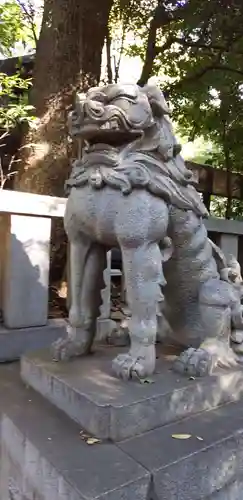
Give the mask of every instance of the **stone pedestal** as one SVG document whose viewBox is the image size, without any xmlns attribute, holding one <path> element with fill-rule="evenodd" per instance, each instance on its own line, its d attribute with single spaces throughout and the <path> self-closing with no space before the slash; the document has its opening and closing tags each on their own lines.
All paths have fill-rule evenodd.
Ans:
<svg viewBox="0 0 243 500">
<path fill-rule="evenodd" d="M 74 360 L 68 363 L 53 363 L 49 351 L 23 356 L 21 366 L 21 371 L 23 380 L 43 395 L 89 432 L 102 439 L 108 439 L 118 441 L 134 436 L 201 411 L 214 408 L 222 404 L 239 398 L 243 392 L 243 371 L 228 372 L 220 370 L 215 375 L 195 380 L 191 380 L 184 376 L 179 376 L 171 370 L 174 355 L 166 353 L 163 348 L 158 346 L 157 370 L 155 375 L 143 384 L 133 381 L 128 383 L 116 378 L 111 371 L 111 360 L 123 349 L 100 347 L 93 356 Z"/>
<path fill-rule="evenodd" d="M 219 371 L 213 376 L 196 380 L 179 376 L 171 371 L 171 364 L 175 354 L 170 350 L 158 350 L 157 371 L 153 377 L 143 383 L 136 381 L 127 383 L 115 378 L 111 372 L 111 360 L 117 353 L 116 348 L 101 348 L 91 356 L 66 363 L 52 363 L 49 352 L 41 352 L 23 357 L 21 364 L 22 380 L 61 410 L 60 414 L 42 399 L 42 404 L 48 407 L 48 421 L 56 431 L 45 430 L 45 417 L 38 406 L 36 413 L 43 423 L 37 433 L 40 442 L 47 442 L 47 436 L 51 436 L 51 442 L 47 443 L 45 455 L 50 452 L 52 466 L 61 459 L 64 478 L 69 469 L 81 469 L 71 475 L 79 495 L 77 499 L 90 498 L 116 500 L 126 499 L 167 500 L 240 500 L 243 482 L 243 400 L 243 371 Z M 113 490 L 103 496 L 94 486 L 94 479 L 101 489 L 104 480 L 107 491 L 114 477 L 121 486 Z M 36 395 L 31 392 L 25 396 L 31 399 L 31 415 L 33 421 Z M 82 438 L 93 435 L 102 441 L 94 440 L 94 446 L 88 446 Z M 79 424 L 73 441 L 71 434 L 75 422 Z M 137 478 L 137 466 L 142 467 L 139 471 L 142 483 Z M 63 428 L 59 436 L 58 427 L 63 420 Z M 32 426 L 27 422 L 28 437 Z M 11 450 L 16 450 L 16 443 L 12 442 Z M 8 434 L 8 443 L 13 435 L 14 431 Z M 92 489 L 87 493 L 88 484 Z M 64 413 L 72 419 L 66 419 Z M 47 474 L 50 468 L 46 466 Z M 145 489 L 140 489 L 141 483 Z"/>
</svg>

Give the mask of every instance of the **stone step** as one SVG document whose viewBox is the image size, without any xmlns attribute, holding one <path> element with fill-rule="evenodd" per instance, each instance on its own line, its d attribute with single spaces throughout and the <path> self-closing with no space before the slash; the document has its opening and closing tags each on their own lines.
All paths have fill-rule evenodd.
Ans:
<svg viewBox="0 0 243 500">
<path fill-rule="evenodd" d="M 242 369 L 231 372 L 219 370 L 212 376 L 196 380 L 175 374 L 171 369 L 173 360 L 175 355 L 168 351 L 158 349 L 157 372 L 153 377 L 142 384 L 138 381 L 126 382 L 117 379 L 111 372 L 111 361 L 122 348 L 106 347 L 100 349 L 92 356 L 74 360 L 68 363 L 53 363 L 49 351 L 41 351 L 23 356 L 21 363 L 21 372 L 23 380 L 92 434 L 102 439 L 109 439 L 113 441 L 119 441 L 135 436 L 196 413 L 211 409 L 228 402 L 240 399 L 243 393 L 243 373 Z"/>
<path fill-rule="evenodd" d="M 242 500 L 243 494 L 243 478 L 241 477 L 242 478 L 238 478 L 233 482 L 229 484 L 224 488 L 217 492 L 216 492 L 205 499 L 206 500 Z"/>
<path fill-rule="evenodd" d="M 119 448 L 149 471 L 153 480 L 154 497 L 158 500 L 242 500 L 243 496 L 243 401 L 235 403 L 229 403 L 215 410 L 207 411 L 193 417 L 189 417 L 179 422 L 165 426 L 137 437 L 118 443 Z M 184 435 L 188 439 L 178 439 Z"/>
<path fill-rule="evenodd" d="M 242 500 L 243 482 L 243 401 L 227 404 L 214 410 L 210 410 L 175 423 L 166 425 L 133 438 L 127 439 L 115 444 L 103 442 L 97 444 L 89 445 L 82 439 L 81 428 L 74 422 L 34 391 L 21 383 L 18 372 L 18 365 L 8 367 L 0 366 L 0 415 L 1 419 L 0 460 L 0 498 L 4 500 L 8 498 L 25 498 L 39 500 L 206 500 Z M 188 439 L 176 439 L 182 434 L 188 434 Z M 19 496 L 9 495 L 9 490 L 18 492 Z"/>
<path fill-rule="evenodd" d="M 51 500 L 148 500 L 151 483 L 151 474 L 115 445 L 110 443 L 100 443 L 88 445 L 82 437 L 80 427 L 32 390 L 25 387 L 19 377 L 19 366 L 0 366 L 0 499 Z"/>
<path fill-rule="evenodd" d="M 19 359 L 23 353 L 39 349 L 50 347 L 51 343 L 55 341 L 60 337 L 65 337 L 66 333 L 66 322 L 62 319 L 52 319 L 44 326 L 35 327 L 15 328 L 8 329 L 2 324 L 0 324 L 0 363 Z"/>
</svg>

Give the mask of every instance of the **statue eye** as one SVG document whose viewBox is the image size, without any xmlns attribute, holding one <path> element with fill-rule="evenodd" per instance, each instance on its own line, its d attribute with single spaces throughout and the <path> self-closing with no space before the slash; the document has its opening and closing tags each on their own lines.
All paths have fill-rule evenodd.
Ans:
<svg viewBox="0 0 243 500">
<path fill-rule="evenodd" d="M 89 97 L 89 99 L 90 99 L 94 101 L 96 101 L 103 104 L 107 102 L 107 96 L 103 93 L 95 93 L 93 96 L 92 93 Z"/>
</svg>

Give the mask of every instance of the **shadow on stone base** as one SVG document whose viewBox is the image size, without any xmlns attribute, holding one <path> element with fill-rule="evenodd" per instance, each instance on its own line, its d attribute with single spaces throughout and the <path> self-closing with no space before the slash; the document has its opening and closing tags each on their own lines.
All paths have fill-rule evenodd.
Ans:
<svg viewBox="0 0 243 500">
<path fill-rule="evenodd" d="M 19 359 L 24 354 L 27 352 L 48 347 L 56 340 L 60 337 L 66 336 L 66 322 L 62 319 L 54 319 L 49 321 L 47 325 L 42 327 L 36 327 L 17 329 L 8 329 L 1 325 L 0 326 L 0 363 Z"/>
</svg>

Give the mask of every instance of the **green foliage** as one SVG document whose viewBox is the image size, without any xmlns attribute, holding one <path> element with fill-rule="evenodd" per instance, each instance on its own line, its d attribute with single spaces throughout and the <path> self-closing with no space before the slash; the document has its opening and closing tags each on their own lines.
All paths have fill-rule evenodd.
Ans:
<svg viewBox="0 0 243 500">
<path fill-rule="evenodd" d="M 15 92 L 16 89 L 23 90 L 28 90 L 31 85 L 31 79 L 25 79 L 21 78 L 19 74 L 16 74 L 12 76 L 8 76 L 8 75 L 4 73 L 0 73 L 0 97 L 7 96 L 14 99 L 16 97 Z"/>
<path fill-rule="evenodd" d="M 153 63 L 152 70 L 145 75 L 147 79 L 154 74 L 163 78 L 163 88 L 173 107 L 174 115 L 179 125 L 191 138 L 202 136 L 212 139 L 217 142 L 222 142 L 223 120 L 227 122 L 227 137 L 231 144 L 238 145 L 239 131 L 238 123 L 242 121 L 243 110 L 242 106 L 243 68 L 243 33 L 241 27 L 241 21 L 243 14 L 243 4 L 241 0 L 189 0 L 185 1 L 169 0 L 160 1 L 152 0 L 116 0 L 112 20 L 113 24 L 126 13 L 126 29 L 132 31 L 139 42 L 128 47 L 127 53 L 133 56 L 139 55 L 146 63 Z M 149 42 L 152 50 L 148 51 Z"/>
<path fill-rule="evenodd" d="M 156 42 L 157 46 L 155 64 L 159 66 L 165 80 L 164 91 L 168 96 L 173 108 L 175 118 L 178 124 L 190 139 L 201 136 L 214 142 L 219 153 L 218 158 L 228 168 L 236 170 L 241 169 L 241 159 L 243 151 L 243 145 L 241 140 L 243 121 L 243 94 L 242 90 L 243 76 L 243 33 L 241 29 L 241 20 L 243 13 L 243 5 L 240 1 L 210 0 L 195 0 L 186 2 L 183 7 L 179 6 L 174 11 L 171 22 L 165 23 L 161 32 L 157 31 Z M 230 166 L 226 158 L 227 151 L 230 157 Z"/>
<path fill-rule="evenodd" d="M 8 76 L 4 73 L 0 73 L 0 100 L 2 104 L 0 108 L 0 129 L 9 130 L 15 127 L 16 124 L 24 121 L 28 121 L 33 120 L 33 116 L 31 114 L 34 108 L 26 103 L 26 93 L 31 85 L 31 80 L 29 79 L 24 80 L 17 74 L 12 76 Z"/>
<path fill-rule="evenodd" d="M 2 0 L 0 4 L 0 53 L 5 57 L 10 57 L 13 53 L 18 43 L 25 50 L 33 50 L 36 46 L 40 25 L 40 21 L 42 12 L 41 8 L 34 7 L 34 1 L 32 5 L 32 0 Z"/>
<path fill-rule="evenodd" d="M 24 48 L 27 46 L 33 47 L 35 37 L 34 26 L 34 11 L 30 9 L 32 4 L 16 0 L 1 1 L 0 8 L 0 51 L 4 57 L 10 57 L 14 52 L 17 44 L 21 43 Z M 31 114 L 33 108 L 28 105 L 28 90 L 31 85 L 31 79 L 22 79 L 20 66 L 20 72 L 10 76 L 4 73 L 0 73 L 0 129 L 9 130 L 15 127 L 16 124 L 23 121 L 28 121 L 32 119 Z"/>
<path fill-rule="evenodd" d="M 243 0 L 186 0 L 182 1 L 174 0 L 153 1 L 125 0 L 128 18 L 126 22 L 127 30 L 133 32 L 135 42 L 126 50 L 130 56 L 139 56 L 144 64 L 139 84 L 145 84 L 151 76 L 156 75 L 162 83 L 163 91 L 173 110 L 173 119 L 177 124 L 182 135 L 192 141 L 200 138 L 214 145 L 210 151 L 200 152 L 200 156 L 205 158 L 205 162 L 228 171 L 242 171 L 243 143 L 242 139 L 243 121 L 243 33 L 242 29 L 243 7 Z M 231 202 L 231 213 L 237 217 L 242 208 L 239 203 Z M 116 17 L 118 21 L 118 13 L 122 0 L 116 0 L 117 10 Z"/>
<path fill-rule="evenodd" d="M 28 91 L 31 85 L 31 79 L 22 79 L 18 74 L 11 76 L 9 76 L 4 73 L 0 73 L 0 148 L 4 147 L 6 136 L 11 134 L 11 131 L 19 124 L 24 122 L 29 123 L 34 120 L 33 113 L 33 106 L 28 105 L 27 91 Z M 15 155 L 11 157 L 8 166 L 7 171 L 3 171 L 1 155 L 0 156 L 0 190 L 3 189 L 6 183 L 17 172 L 12 170 L 13 166 L 19 162 L 16 160 Z"/>
<path fill-rule="evenodd" d="M 9 0 L 0 4 L 0 50 L 4 56 L 10 56 L 13 48 L 17 42 L 24 40 L 24 27 L 22 13 L 21 9 L 17 2 L 13 0 Z"/>
</svg>

